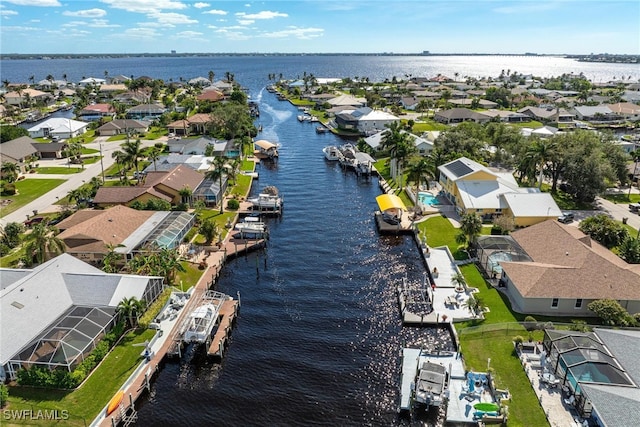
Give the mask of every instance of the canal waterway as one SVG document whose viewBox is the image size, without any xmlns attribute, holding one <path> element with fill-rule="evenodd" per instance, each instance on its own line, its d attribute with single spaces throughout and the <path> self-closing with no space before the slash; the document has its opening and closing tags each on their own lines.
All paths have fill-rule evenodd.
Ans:
<svg viewBox="0 0 640 427">
<path fill-rule="evenodd" d="M 258 166 L 259 180 L 254 182 L 253 193 L 268 185 L 275 185 L 285 198 L 282 218 L 269 220 L 270 236 L 267 249 L 230 261 L 223 270 L 215 288 L 234 296 L 240 291 L 242 307 L 222 364 L 211 363 L 198 348 L 190 349 L 180 362 L 166 363 L 152 388 L 149 398 L 142 403 L 139 414 L 139 425 L 154 425 L 160 422 L 176 425 L 390 425 L 408 423 L 397 416 L 401 348 L 404 343 L 451 348 L 451 338 L 447 330 L 434 328 L 402 328 L 395 286 L 405 275 L 411 280 L 422 280 L 425 267 L 411 237 L 379 236 L 372 215 L 377 208 L 375 197 L 380 194 L 377 178 L 367 180 L 324 160 L 322 149 L 326 145 L 343 143 L 335 135 L 316 133 L 314 125 L 297 121 L 297 108 L 262 89 L 252 96 L 260 102 L 261 115 L 257 124 L 264 128 L 260 137 L 281 144 L 279 162 Z"/>
</svg>

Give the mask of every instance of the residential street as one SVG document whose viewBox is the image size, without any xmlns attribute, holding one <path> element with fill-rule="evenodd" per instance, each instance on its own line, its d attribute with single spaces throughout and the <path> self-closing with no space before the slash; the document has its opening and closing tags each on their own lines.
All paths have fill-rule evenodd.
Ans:
<svg viewBox="0 0 640 427">
<path fill-rule="evenodd" d="M 85 166 L 85 170 L 81 172 L 73 174 L 53 175 L 42 175 L 40 174 L 28 175 L 28 179 L 45 179 L 50 178 L 65 179 L 66 181 L 54 189 L 28 204 L 0 219 L 0 224 L 3 226 L 11 222 L 24 222 L 28 216 L 33 216 L 34 210 L 40 213 L 55 211 L 59 206 L 54 204 L 60 199 L 64 198 L 70 191 L 79 187 L 85 182 L 89 182 L 94 177 L 100 177 L 102 172 L 102 167 L 106 170 L 116 162 L 112 157 L 112 152 L 120 149 L 121 141 L 107 142 L 108 137 L 97 137 L 94 142 L 84 145 L 85 147 L 100 150 L 102 144 L 102 166 L 100 161 Z M 63 166 L 67 166 L 67 159 L 46 159 L 38 161 L 41 167 Z M 143 147 L 153 146 L 156 142 L 166 142 L 161 138 L 156 140 L 140 140 Z"/>
</svg>

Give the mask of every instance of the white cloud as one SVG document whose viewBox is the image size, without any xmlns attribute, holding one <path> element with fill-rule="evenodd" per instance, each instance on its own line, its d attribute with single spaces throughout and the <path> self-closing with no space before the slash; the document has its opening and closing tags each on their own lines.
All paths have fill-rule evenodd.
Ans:
<svg viewBox="0 0 640 427">
<path fill-rule="evenodd" d="M 2 9 L 1 11 L 0 9 L 0 16 L 3 16 L 18 15 L 17 11 L 9 10 Z"/>
<path fill-rule="evenodd" d="M 139 39 L 152 40 L 156 39 L 161 36 L 156 29 L 157 27 L 153 28 L 149 27 L 150 28 L 143 28 L 137 27 L 139 28 L 131 28 L 126 30 L 118 36 L 129 39 Z"/>
<path fill-rule="evenodd" d="M 264 33 L 260 36 L 270 38 L 291 38 L 291 37 L 304 40 L 308 39 L 317 38 L 323 36 L 324 30 L 320 28 L 307 28 L 289 27 L 288 29 L 279 31 L 269 32 Z"/>
<path fill-rule="evenodd" d="M 228 12 L 222 10 L 218 10 L 214 9 L 207 11 L 201 13 L 205 14 L 220 15 L 227 15 Z"/>
<path fill-rule="evenodd" d="M 99 18 L 104 16 L 107 14 L 105 10 L 96 8 L 92 9 L 83 10 L 75 11 L 64 11 L 62 14 L 66 16 L 80 17 L 85 18 Z"/>
<path fill-rule="evenodd" d="M 279 17 L 288 17 L 288 14 L 279 12 L 266 11 L 262 11 L 257 13 L 248 14 L 244 12 L 239 12 L 235 14 L 239 19 L 258 20 L 262 20 L 273 19 Z"/>
<path fill-rule="evenodd" d="M 179 10 L 187 8 L 188 6 L 180 1 L 168 0 L 99 0 L 102 2 L 108 4 L 117 9 L 122 9 L 130 12 L 147 13 L 151 13 L 161 11 L 159 10 L 175 9 Z"/>
<path fill-rule="evenodd" d="M 226 28 L 222 28 L 224 29 L 219 29 L 214 32 L 222 35 L 226 38 L 230 40 L 239 41 L 247 40 L 251 38 L 250 36 L 243 33 L 244 32 L 236 31 L 231 31 Z"/>
<path fill-rule="evenodd" d="M 166 25 L 196 24 L 198 21 L 190 18 L 186 15 L 177 13 L 166 13 L 156 12 L 146 15 L 150 18 L 157 19 L 158 23 Z"/>
<path fill-rule="evenodd" d="M 255 20 L 243 19 L 241 19 L 237 21 L 240 25 L 247 26 L 252 24 L 255 23 Z"/>
<path fill-rule="evenodd" d="M 208 3 L 200 2 L 196 2 L 194 5 L 195 8 L 199 9 L 208 7 L 211 5 Z"/>
<path fill-rule="evenodd" d="M 3 0 L 7 3 L 10 3 L 23 6 L 49 7 L 55 7 L 62 6 L 58 0 Z"/>
<path fill-rule="evenodd" d="M 118 24 L 110 24 L 108 20 L 104 19 L 95 19 L 86 24 L 90 27 L 97 28 L 118 28 L 122 26 Z"/>
<path fill-rule="evenodd" d="M 20 26 L 12 26 L 0 25 L 0 31 L 5 32 L 11 33 L 18 32 L 29 32 L 40 31 L 40 29 L 36 27 Z"/>
<path fill-rule="evenodd" d="M 70 21 L 60 25 L 60 27 L 69 28 L 80 26 L 84 26 L 87 24 L 83 21 Z"/>
<path fill-rule="evenodd" d="M 493 9 L 494 12 L 502 14 L 526 14 L 538 12 L 544 12 L 555 9 L 559 6 L 551 2 L 541 2 L 539 3 L 513 3 L 509 6 L 498 7 Z"/>
<path fill-rule="evenodd" d="M 176 37 L 181 38 L 190 38 L 188 39 L 194 38 L 198 38 L 198 37 L 203 35 L 203 33 L 194 31 L 182 31 L 184 32 L 179 32 L 175 34 Z"/>
</svg>

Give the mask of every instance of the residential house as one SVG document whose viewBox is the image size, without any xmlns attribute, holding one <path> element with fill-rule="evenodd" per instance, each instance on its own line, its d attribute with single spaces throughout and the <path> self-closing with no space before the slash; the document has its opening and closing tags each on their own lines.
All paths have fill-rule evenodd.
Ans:
<svg viewBox="0 0 640 427">
<path fill-rule="evenodd" d="M 63 158 L 63 151 L 66 149 L 67 145 L 65 142 L 61 142 L 39 143 L 35 142 L 31 145 L 37 150 L 38 157 L 42 159 L 59 159 Z"/>
<path fill-rule="evenodd" d="M 187 212 L 173 211 L 154 211 L 138 210 L 120 205 L 102 210 L 83 209 L 60 222 L 56 227 L 62 232 L 57 236 L 65 245 L 65 252 L 86 262 L 97 264 L 112 250 L 121 255 L 123 260 L 129 260 L 136 254 L 144 250 L 165 249 L 173 249 L 181 245 L 182 239 L 193 226 L 195 222 L 195 216 Z"/>
<path fill-rule="evenodd" d="M 85 87 L 89 85 L 99 86 L 105 84 L 107 80 L 99 78 L 90 77 L 79 81 L 78 84 L 79 87 Z"/>
<path fill-rule="evenodd" d="M 64 118 L 50 118 L 28 129 L 29 136 L 33 138 L 43 137 L 65 139 L 76 137 L 85 133 L 90 123 Z"/>
<path fill-rule="evenodd" d="M 211 84 L 211 87 L 216 89 L 221 92 L 226 96 L 230 96 L 233 91 L 233 84 L 229 82 L 222 80 L 217 80 Z"/>
<path fill-rule="evenodd" d="M 117 205 L 129 205 L 136 201 L 144 203 L 151 199 L 158 199 L 167 201 L 174 205 L 182 202 L 181 198 L 180 191 L 186 188 L 194 190 L 200 185 L 204 178 L 204 176 L 191 168 L 183 165 L 179 165 L 170 171 L 151 171 L 147 173 L 143 181 L 136 186 L 130 187 L 100 187 L 94 197 L 93 202 L 96 206 L 103 207 L 107 207 Z"/>
<path fill-rule="evenodd" d="M 4 98 L 7 105 L 18 106 L 22 108 L 28 107 L 36 103 L 41 103 L 48 105 L 54 101 L 54 97 L 51 93 L 45 92 L 30 88 L 23 88 L 25 89 L 16 90 L 5 93 Z"/>
<path fill-rule="evenodd" d="M 198 113 L 188 117 L 187 121 L 190 129 L 192 133 L 199 134 L 204 134 L 209 126 L 212 122 L 212 118 L 211 114 L 205 113 Z"/>
<path fill-rule="evenodd" d="M 488 109 L 493 109 L 498 107 L 498 103 L 484 99 L 470 98 L 465 99 L 449 99 L 447 102 L 452 105 L 459 107 L 470 107 L 474 105 L 476 101 L 479 108 Z"/>
<path fill-rule="evenodd" d="M 542 193 L 536 188 L 520 188 L 512 174 L 494 171 L 466 157 L 462 157 L 438 167 L 440 173 L 439 182 L 442 188 L 442 195 L 453 204 L 457 212 L 462 215 L 472 213 L 480 215 L 484 221 L 489 221 L 495 217 L 502 215 L 511 217 L 516 226 L 528 226 L 551 218 L 555 219 L 562 213 L 549 193 Z"/>
<path fill-rule="evenodd" d="M 34 145 L 37 145 L 37 142 L 27 136 L 23 136 L 0 144 L 0 163 L 16 163 L 21 173 L 25 173 L 28 162 L 36 156 L 38 152 Z"/>
<path fill-rule="evenodd" d="M 107 103 L 100 103 L 88 105 L 81 110 L 78 114 L 79 118 L 86 121 L 92 121 L 99 120 L 105 117 L 114 117 L 116 113 L 112 105 Z"/>
<path fill-rule="evenodd" d="M 433 141 L 430 141 L 424 138 L 408 132 L 404 130 L 401 130 L 401 133 L 406 133 L 412 142 L 414 143 L 415 147 L 419 154 L 423 156 L 429 154 L 433 149 Z M 376 133 L 365 138 L 364 141 L 375 151 L 380 151 L 382 148 L 382 142 L 385 136 L 387 130 L 383 130 Z"/>
<path fill-rule="evenodd" d="M 606 105 L 601 105 L 597 106 L 577 106 L 572 109 L 577 118 L 591 123 L 604 124 L 611 124 L 623 122 L 623 117 L 620 115 L 614 112 Z"/>
<path fill-rule="evenodd" d="M 202 182 L 192 193 L 192 199 L 195 201 L 203 201 L 207 207 L 214 206 L 219 204 L 223 200 L 226 189 L 228 185 L 228 179 L 227 175 L 222 175 L 222 187 L 220 184 L 220 179 L 205 178 Z"/>
<path fill-rule="evenodd" d="M 543 342 L 545 366 L 559 379 L 561 388 L 570 396 L 565 399 L 573 406 L 580 416 L 591 421 L 589 425 L 625 427 L 635 427 L 640 425 L 640 369 L 637 362 L 637 350 L 640 346 L 640 330 L 594 328 L 593 332 L 582 332 L 545 329 Z"/>
<path fill-rule="evenodd" d="M 628 102 L 623 103 L 609 104 L 606 106 L 614 113 L 626 120 L 635 122 L 640 121 L 640 105 L 635 104 Z"/>
<path fill-rule="evenodd" d="M 180 136 L 185 137 L 189 135 L 191 130 L 189 121 L 186 119 L 181 119 L 168 124 L 167 127 L 169 133 Z"/>
<path fill-rule="evenodd" d="M 512 232 L 511 237 L 519 251 L 525 254 L 530 261 L 511 261 L 510 256 L 498 256 L 502 272 L 500 283 L 508 296 L 513 309 L 520 313 L 574 317 L 595 315 L 587 308 L 590 302 L 601 299 L 612 299 L 617 301 L 630 313 L 640 313 L 640 264 L 629 264 L 582 232 L 576 227 L 564 225 L 554 220 L 549 220 Z"/>
<path fill-rule="evenodd" d="M 137 105 L 128 109 L 126 113 L 127 118 L 142 120 L 153 120 L 159 117 L 167 111 L 163 106 L 156 104 L 140 104 L 142 105 Z"/>
<path fill-rule="evenodd" d="M 225 94 L 217 89 L 218 88 L 214 88 L 212 89 L 203 91 L 203 92 L 196 97 L 197 101 L 202 101 L 217 102 L 221 101 L 225 99 Z"/>
<path fill-rule="evenodd" d="M 62 254 L 32 269 L 15 269 L 1 268 L 0 307 L 2 318 L 0 325 L 0 376 L 15 380 L 19 370 L 36 366 L 51 370 L 60 369 L 71 371 L 88 356 L 104 336 L 115 326 L 117 319 L 117 306 L 125 298 L 135 298 L 149 305 L 160 295 L 164 288 L 162 277 L 121 274 L 108 274 L 68 254 Z"/>
<path fill-rule="evenodd" d="M 362 107 L 356 110 L 345 110 L 335 115 L 335 121 L 339 129 L 354 130 L 363 135 L 371 135 L 381 130 L 385 130 L 389 124 L 400 121 L 400 119 L 394 115 L 380 110 L 374 110 L 368 107 Z"/>
<path fill-rule="evenodd" d="M 210 157 L 202 155 L 194 155 L 173 153 L 168 154 L 170 155 L 162 156 L 154 162 L 151 163 L 142 173 L 147 173 L 153 171 L 168 171 L 174 169 L 176 166 L 181 165 L 187 166 L 199 172 L 204 173 L 210 170 L 214 157 Z"/>
<path fill-rule="evenodd" d="M 190 138 L 176 139 L 169 139 L 167 143 L 170 153 L 205 155 L 209 146 L 213 145 L 219 141 L 209 137 L 200 137 L 194 139 Z M 210 147 L 209 150 L 213 150 Z"/>
<path fill-rule="evenodd" d="M 489 116 L 502 122 L 511 123 L 519 123 L 532 121 L 530 117 L 524 114 L 511 111 L 507 110 L 500 110 L 490 109 L 482 113 Z"/>
<path fill-rule="evenodd" d="M 193 78 L 188 81 L 188 84 L 192 86 L 207 86 L 211 84 L 210 80 L 204 77 L 195 77 L 197 78 Z"/>
<path fill-rule="evenodd" d="M 461 123 L 467 121 L 471 121 L 477 123 L 486 123 L 490 121 L 491 117 L 485 114 L 473 111 L 466 108 L 453 108 L 453 109 L 437 111 L 434 116 L 434 120 L 446 124 L 452 124 Z"/>
<path fill-rule="evenodd" d="M 343 94 L 325 101 L 333 107 L 352 107 L 357 108 L 366 106 L 366 98 L 358 98 L 352 95 Z"/>
<path fill-rule="evenodd" d="M 141 120 L 127 119 L 115 119 L 108 122 L 96 129 L 96 133 L 101 136 L 110 136 L 129 133 L 130 135 L 137 134 L 143 134 L 149 131 L 150 122 Z"/>
<path fill-rule="evenodd" d="M 565 127 L 572 127 L 574 121 L 576 116 L 572 113 L 560 108 L 552 107 L 545 108 L 529 106 L 517 110 L 517 112 L 528 116 L 537 121 L 544 123 L 556 123 L 561 124 Z"/>
</svg>

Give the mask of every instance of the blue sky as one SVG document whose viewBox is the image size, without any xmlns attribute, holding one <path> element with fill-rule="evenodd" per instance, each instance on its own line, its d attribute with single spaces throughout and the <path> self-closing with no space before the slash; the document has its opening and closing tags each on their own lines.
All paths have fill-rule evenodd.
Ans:
<svg viewBox="0 0 640 427">
<path fill-rule="evenodd" d="M 0 52 L 5 53 L 163 53 L 175 50 L 179 53 L 191 52 L 286 53 L 376 52 L 417 53 L 427 50 L 433 53 L 517 53 L 532 52 L 550 54 L 574 53 L 578 54 L 607 53 L 640 54 L 640 2 L 636 0 L 615 1 L 593 0 L 543 0 L 403 1 L 327 0 L 259 1 L 115 0 L 0 0 Z"/>
</svg>

